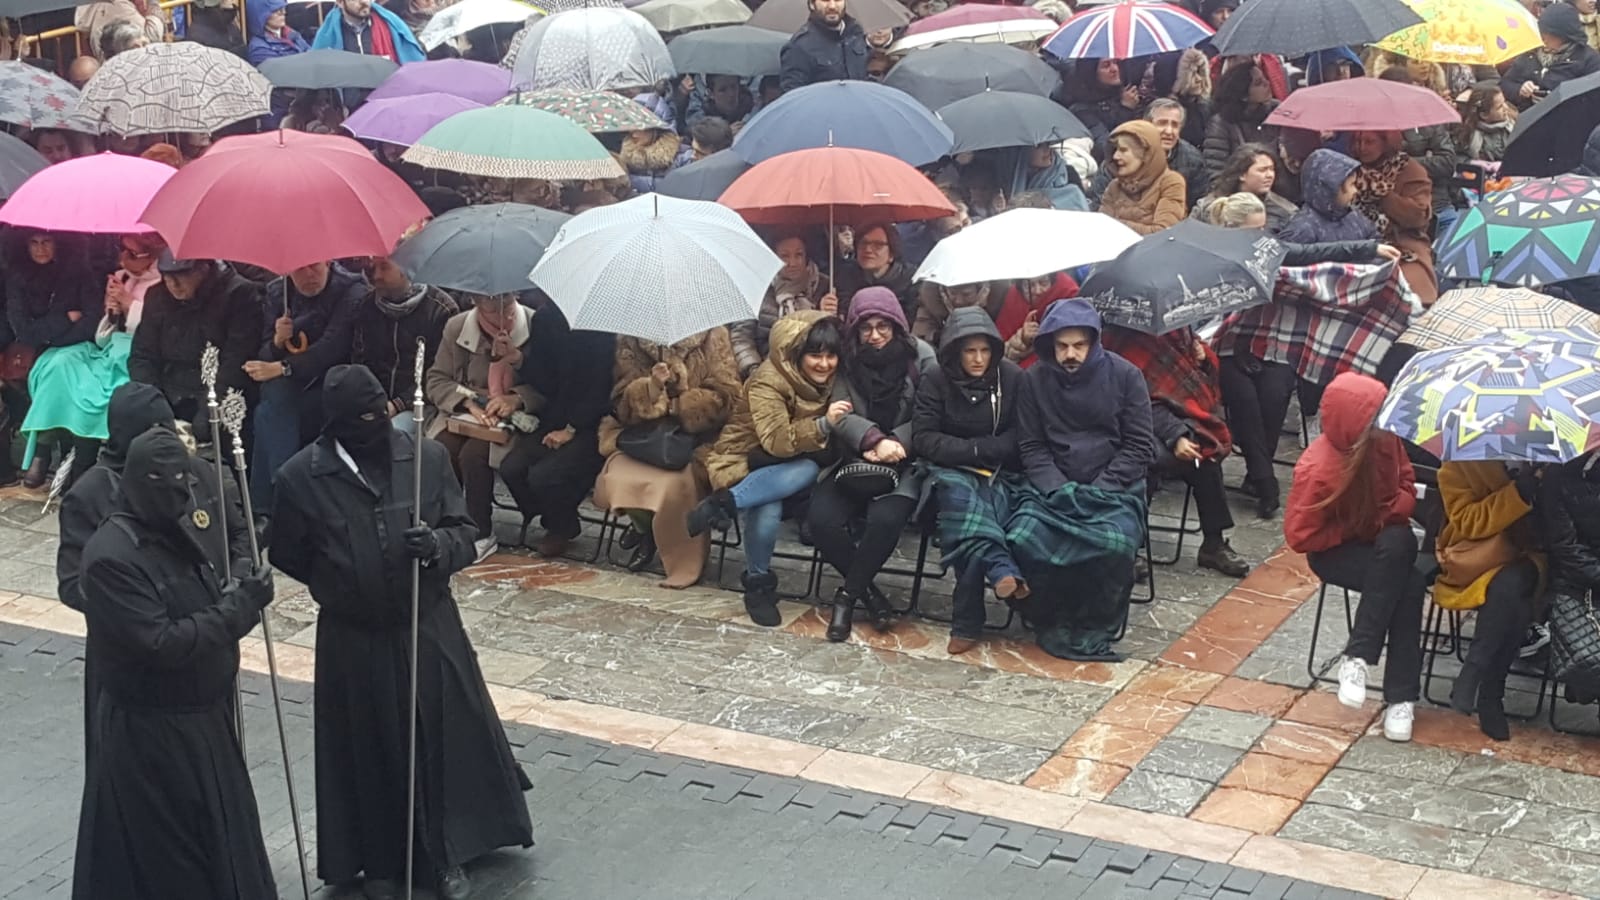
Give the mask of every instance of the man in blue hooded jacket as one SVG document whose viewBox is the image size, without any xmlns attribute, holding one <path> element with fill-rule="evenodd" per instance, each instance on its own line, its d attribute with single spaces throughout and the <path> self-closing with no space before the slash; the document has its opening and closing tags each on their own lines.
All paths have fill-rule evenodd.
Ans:
<svg viewBox="0 0 1600 900">
<path fill-rule="evenodd" d="M 259 0 L 248 5 L 246 10 L 249 35 L 245 53 L 247 61 L 257 67 L 267 60 L 296 54 L 307 51 L 309 47 L 302 36 L 287 25 L 285 15 L 287 0 Z"/>
<path fill-rule="evenodd" d="M 399 64 L 426 60 L 426 53 L 409 27 L 399 16 L 371 0 L 336 0 L 337 12 L 326 17 L 313 40 L 311 49 L 340 49 L 359 54 L 384 56 Z"/>
</svg>

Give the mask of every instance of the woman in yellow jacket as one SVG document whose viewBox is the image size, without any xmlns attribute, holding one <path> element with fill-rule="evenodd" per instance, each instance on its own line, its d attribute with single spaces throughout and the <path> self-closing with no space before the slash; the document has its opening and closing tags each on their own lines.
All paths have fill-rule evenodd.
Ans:
<svg viewBox="0 0 1600 900">
<path fill-rule="evenodd" d="M 1527 466 L 1513 479 L 1503 463 L 1493 461 L 1444 463 L 1439 472 L 1439 488 L 1447 520 L 1436 539 L 1441 570 L 1434 587 L 1434 603 L 1449 610 L 1477 609 L 1476 632 L 1449 698 L 1453 709 L 1466 714 L 1476 712 L 1482 732 L 1497 741 L 1509 740 L 1509 728 L 1503 706 L 1506 679 L 1524 634 L 1534 616 L 1544 560 L 1532 551 L 1532 521 L 1528 519 L 1537 485 L 1536 470 Z"/>
</svg>

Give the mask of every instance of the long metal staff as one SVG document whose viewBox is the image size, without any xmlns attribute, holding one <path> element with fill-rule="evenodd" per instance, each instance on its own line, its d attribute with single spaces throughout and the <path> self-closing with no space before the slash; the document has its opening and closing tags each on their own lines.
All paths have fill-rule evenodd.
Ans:
<svg viewBox="0 0 1600 900">
<path fill-rule="evenodd" d="M 310 900 L 309 875 L 306 864 L 306 853 L 283 715 L 279 678 L 269 617 L 263 612 L 260 619 L 267 660 L 273 705 L 278 730 L 304 900 Z M 235 389 L 229 389 L 221 404 L 220 412 L 223 425 L 230 433 L 235 466 L 241 485 L 247 481 L 246 455 L 241 435 L 246 411 L 246 403 L 243 395 Z M 264 565 L 255 530 L 253 505 L 248 490 L 240 490 L 247 525 L 252 565 L 258 568 Z"/>
<path fill-rule="evenodd" d="M 218 523 L 225 541 L 227 534 L 227 497 L 224 472 L 223 444 L 219 406 L 215 388 L 219 372 L 220 352 L 214 344 L 206 342 L 200 362 L 201 379 L 207 390 L 207 406 L 214 457 L 218 504 Z M 248 757 L 245 744 L 245 729 L 241 682 L 236 675 L 234 686 L 235 692 L 235 725 L 241 756 L 248 766 Z M 222 559 L 222 575 L 224 585 L 231 579 L 231 547 L 225 547 Z M 245 526 L 253 531 L 253 523 L 247 521 Z"/>
<path fill-rule="evenodd" d="M 405 895 L 406 900 L 412 900 L 413 888 L 412 879 L 415 849 L 416 764 L 417 749 L 419 608 L 421 560 L 412 558 L 410 610 L 408 756 L 407 773 Z M 425 340 L 419 336 L 416 342 L 413 370 L 414 374 L 413 421 L 414 433 L 413 460 L 413 528 L 423 525 L 421 508 L 424 400 L 423 387 L 425 352 Z"/>
</svg>

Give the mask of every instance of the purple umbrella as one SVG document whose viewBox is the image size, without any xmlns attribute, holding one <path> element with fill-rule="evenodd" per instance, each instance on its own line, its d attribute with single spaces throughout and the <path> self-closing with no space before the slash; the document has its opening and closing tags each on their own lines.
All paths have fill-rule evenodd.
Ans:
<svg viewBox="0 0 1600 900">
<path fill-rule="evenodd" d="M 393 97 L 386 99 L 370 99 L 354 112 L 344 121 L 343 126 L 358 139 L 385 142 L 409 147 L 435 125 L 458 112 L 480 108 L 484 105 L 449 93 L 429 92 L 409 96 Z"/>
<path fill-rule="evenodd" d="M 369 100 L 383 100 L 429 93 L 441 93 L 467 99 L 479 105 L 488 105 L 505 97 L 510 91 L 510 70 L 492 64 L 460 59 L 447 59 L 403 64 L 369 96 Z"/>
</svg>

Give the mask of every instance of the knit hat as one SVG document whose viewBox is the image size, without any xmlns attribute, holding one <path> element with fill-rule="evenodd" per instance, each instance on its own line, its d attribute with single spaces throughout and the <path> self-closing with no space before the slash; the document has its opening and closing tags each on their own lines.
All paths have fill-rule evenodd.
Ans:
<svg viewBox="0 0 1600 900">
<path fill-rule="evenodd" d="M 1209 22 L 1214 13 L 1222 9 L 1233 10 L 1238 9 L 1241 0 L 1203 0 L 1200 6 L 1200 12 L 1201 18 Z"/>
<path fill-rule="evenodd" d="M 910 333 L 907 319 L 897 296 L 891 289 L 881 286 L 870 286 L 858 290 L 853 296 L 849 304 L 845 325 L 852 330 L 862 320 L 870 316 L 880 316 L 895 323 L 902 333 Z"/>
<path fill-rule="evenodd" d="M 1587 35 L 1581 22 L 1579 13 L 1575 6 L 1564 3 L 1555 3 L 1548 7 L 1539 16 L 1538 25 L 1541 35 L 1548 35 L 1560 38 L 1574 44 L 1588 44 Z"/>
</svg>

